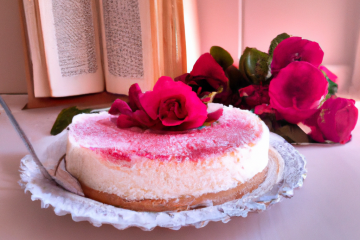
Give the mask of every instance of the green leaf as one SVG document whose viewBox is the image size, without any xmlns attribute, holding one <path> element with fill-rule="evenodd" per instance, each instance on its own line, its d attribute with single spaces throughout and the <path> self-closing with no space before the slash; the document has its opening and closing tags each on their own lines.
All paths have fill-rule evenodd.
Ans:
<svg viewBox="0 0 360 240">
<path fill-rule="evenodd" d="M 308 135 L 297 125 L 295 124 L 290 124 L 280 127 L 272 131 L 284 138 L 287 142 L 292 143 L 308 143 L 312 142 Z"/>
<path fill-rule="evenodd" d="M 276 47 L 279 43 L 285 39 L 290 37 L 290 35 L 286 33 L 282 33 L 282 34 L 277 35 L 271 42 L 269 49 L 269 51 L 268 51 L 271 58 L 272 58 L 273 54 L 274 51 Z"/>
<path fill-rule="evenodd" d="M 260 51 L 255 48 L 246 48 L 243 53 L 240 59 L 239 64 L 239 69 L 242 75 L 249 83 L 253 84 L 257 84 L 264 83 L 267 79 L 267 77 L 269 73 L 269 55 L 266 53 Z"/>
<path fill-rule="evenodd" d="M 212 56 L 216 61 L 224 70 L 233 64 L 234 61 L 230 54 L 224 49 L 218 46 L 212 46 L 210 50 L 210 53 Z"/>
<path fill-rule="evenodd" d="M 51 130 L 51 135 L 56 135 L 63 131 L 72 121 L 72 118 L 76 115 L 83 113 L 90 113 L 91 111 L 91 109 L 87 109 L 79 110 L 77 107 L 73 106 L 75 107 L 70 107 L 62 110 L 59 114 Z"/>
<path fill-rule="evenodd" d="M 236 92 L 241 88 L 245 87 L 249 85 L 249 82 L 245 79 L 243 77 L 239 70 L 234 65 L 230 65 L 225 71 L 225 73 L 229 80 L 229 85 L 230 89 L 234 92 Z"/>
<path fill-rule="evenodd" d="M 322 71 L 323 74 L 328 82 L 328 94 L 333 95 L 335 95 L 337 93 L 338 89 L 338 84 L 337 84 L 330 79 L 324 71 Z"/>
<path fill-rule="evenodd" d="M 335 95 L 337 93 L 338 89 L 338 84 L 337 84 L 331 80 L 329 78 L 328 80 L 329 85 L 328 88 L 328 93 L 332 95 Z"/>
</svg>

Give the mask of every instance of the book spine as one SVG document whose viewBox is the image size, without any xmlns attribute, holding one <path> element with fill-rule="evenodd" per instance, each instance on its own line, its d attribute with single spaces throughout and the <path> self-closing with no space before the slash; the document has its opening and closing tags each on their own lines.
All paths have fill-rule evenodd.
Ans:
<svg viewBox="0 0 360 240">
<path fill-rule="evenodd" d="M 152 28 L 153 48 L 156 52 L 155 57 L 155 70 L 156 79 L 161 76 L 169 76 L 173 78 L 187 72 L 186 51 L 184 19 L 183 4 L 183 0 L 155 0 L 151 2 L 151 16 Z"/>
</svg>

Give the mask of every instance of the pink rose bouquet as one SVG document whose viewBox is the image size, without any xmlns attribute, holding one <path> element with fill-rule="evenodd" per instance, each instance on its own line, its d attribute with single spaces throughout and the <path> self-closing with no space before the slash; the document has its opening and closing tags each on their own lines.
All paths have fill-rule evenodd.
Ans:
<svg viewBox="0 0 360 240">
<path fill-rule="evenodd" d="M 217 102 L 253 111 L 263 119 L 271 131 L 281 135 L 290 142 L 328 142 L 347 143 L 351 138 L 351 132 L 355 127 L 358 117 L 358 112 L 353 100 L 336 98 L 337 86 L 336 82 L 337 76 L 329 71 L 322 63 L 324 53 L 318 43 L 297 37 L 292 37 L 284 32 L 272 40 L 268 53 L 262 52 L 254 48 L 246 48 L 240 59 L 238 68 L 232 65 L 233 60 L 228 52 L 220 47 L 212 47 L 208 53 L 201 56 L 190 73 L 183 75 L 175 79 L 189 85 L 200 97 L 209 96 L 210 92 L 215 92 L 222 88 L 223 92 L 217 92 L 213 102 Z M 312 130 L 308 135 L 297 125 L 300 123 L 307 125 Z"/>
</svg>

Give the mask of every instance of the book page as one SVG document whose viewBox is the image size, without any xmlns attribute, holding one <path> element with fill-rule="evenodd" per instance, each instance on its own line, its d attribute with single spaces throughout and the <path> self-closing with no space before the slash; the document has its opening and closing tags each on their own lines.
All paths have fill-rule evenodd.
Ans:
<svg viewBox="0 0 360 240">
<path fill-rule="evenodd" d="M 103 51 L 103 57 L 106 85 L 106 91 L 119 94 L 128 94 L 129 87 L 137 82 L 143 91 L 151 90 L 155 82 L 153 56 L 151 32 L 150 5 L 149 0 L 124 0 L 120 1 L 108 0 L 100 0 L 100 13 L 102 33 Z"/>
<path fill-rule="evenodd" d="M 44 56 L 44 52 L 42 48 L 43 47 L 41 41 L 42 40 L 39 36 L 39 30 L 38 28 L 36 11 L 35 0 L 24 0 L 23 3 L 26 22 L 26 26 L 27 30 L 30 55 L 32 64 L 32 68 L 34 91 L 34 97 L 50 97 L 51 93 L 46 68 L 46 64 Z"/>
<path fill-rule="evenodd" d="M 104 83 L 101 63 L 99 33 L 97 23 L 95 4 L 95 0 L 39 0 L 39 12 L 41 23 L 42 35 L 44 42 L 45 55 L 48 73 L 51 96 L 58 97 L 77 95 L 99 92 L 104 91 Z"/>
</svg>

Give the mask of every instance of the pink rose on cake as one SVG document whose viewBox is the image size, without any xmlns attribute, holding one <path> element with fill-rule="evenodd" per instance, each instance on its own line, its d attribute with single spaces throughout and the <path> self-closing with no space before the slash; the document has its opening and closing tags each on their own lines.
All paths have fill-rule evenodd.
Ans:
<svg viewBox="0 0 360 240">
<path fill-rule="evenodd" d="M 308 62 L 301 61 L 299 62 L 293 62 L 289 64 L 279 72 L 277 76 L 270 82 L 269 90 L 270 102 L 271 107 L 275 109 L 288 122 L 296 124 L 305 120 L 316 112 L 321 100 L 327 93 L 328 83 L 321 71 Z"/>
<path fill-rule="evenodd" d="M 119 99 L 114 102 L 109 111 L 110 114 L 116 115 L 120 114 L 117 120 L 117 125 L 119 128 L 138 127 L 155 129 L 160 130 L 185 130 L 195 128 L 202 126 L 207 119 L 216 120 L 221 116 L 222 109 L 218 109 L 216 113 L 211 113 L 208 117 L 207 107 L 200 99 L 190 86 L 188 86 L 182 82 L 175 82 L 169 77 L 161 77 L 155 85 L 153 91 L 148 91 L 143 94 L 137 84 L 132 85 L 129 90 L 129 104 Z"/>
<path fill-rule="evenodd" d="M 355 100 L 349 99 L 330 97 L 332 98 L 327 99 L 318 111 L 312 116 L 304 121 L 304 124 L 311 128 L 310 137 L 319 142 L 323 142 L 326 140 L 343 144 L 347 142 L 351 139 L 351 132 L 355 127 L 358 117 L 358 110 L 355 106 Z"/>
<path fill-rule="evenodd" d="M 303 39 L 300 37 L 291 37 L 285 39 L 279 43 L 275 49 L 273 54 L 273 58 L 271 64 L 271 72 L 273 76 L 276 76 L 280 70 L 284 68 L 289 64 L 295 61 L 303 61 L 307 62 L 311 64 L 315 67 L 318 68 L 322 62 L 324 54 L 318 43 L 311 41 Z"/>
</svg>

